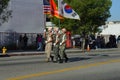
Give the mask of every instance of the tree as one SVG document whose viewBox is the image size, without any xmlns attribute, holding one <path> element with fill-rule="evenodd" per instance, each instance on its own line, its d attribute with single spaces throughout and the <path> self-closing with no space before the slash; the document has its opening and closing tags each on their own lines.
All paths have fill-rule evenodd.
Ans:
<svg viewBox="0 0 120 80">
<path fill-rule="evenodd" d="M 0 0 L 0 27 L 2 24 L 3 23 L 7 21 L 8 21 L 8 20 L 11 15 L 11 10 L 8 10 L 8 8 L 9 0 Z"/>
<path fill-rule="evenodd" d="M 112 3 L 112 1 L 110 0 L 73 0 L 75 1 L 71 0 L 64 0 L 64 2 L 67 2 L 79 15 L 81 19 L 79 22 L 79 20 L 65 19 L 62 21 L 61 22 L 61 26 L 63 26 L 67 27 L 67 29 L 71 30 L 74 34 L 78 33 L 82 33 L 83 31 L 87 33 L 87 34 L 91 33 L 95 33 L 99 30 L 98 27 L 102 25 L 104 25 L 107 20 L 111 15 L 110 16 L 110 11 L 109 11 L 111 7 Z M 58 19 L 54 18 L 53 21 L 54 23 L 58 25 Z"/>
<path fill-rule="evenodd" d="M 81 20 L 81 26 L 84 26 L 88 28 L 84 30 L 86 30 L 86 32 L 92 33 L 90 32 L 95 33 L 98 31 L 98 27 L 105 24 L 105 23 L 110 16 L 111 16 L 110 13 L 109 9 L 110 9 L 112 3 L 111 0 L 81 0 L 81 4 L 79 10 L 81 13 L 80 12 Z"/>
</svg>

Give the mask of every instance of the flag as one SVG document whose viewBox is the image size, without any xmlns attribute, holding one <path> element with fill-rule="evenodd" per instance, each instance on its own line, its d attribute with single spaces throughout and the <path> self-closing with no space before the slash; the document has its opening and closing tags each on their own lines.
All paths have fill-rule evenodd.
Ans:
<svg viewBox="0 0 120 80">
<path fill-rule="evenodd" d="M 50 0 L 50 5 L 51 11 L 51 15 L 56 17 L 60 19 L 63 19 L 63 17 L 59 14 L 58 9 L 55 2 L 53 1 L 55 0 Z"/>
<path fill-rule="evenodd" d="M 43 10 L 44 14 L 51 14 L 51 11 L 50 8 L 51 10 L 49 0 L 43 0 Z"/>
<path fill-rule="evenodd" d="M 78 14 L 66 3 L 63 2 L 63 0 L 58 0 L 58 6 L 59 4 L 58 8 L 59 6 L 59 12 L 63 17 L 67 18 L 76 19 L 80 20 L 80 18 Z"/>
</svg>

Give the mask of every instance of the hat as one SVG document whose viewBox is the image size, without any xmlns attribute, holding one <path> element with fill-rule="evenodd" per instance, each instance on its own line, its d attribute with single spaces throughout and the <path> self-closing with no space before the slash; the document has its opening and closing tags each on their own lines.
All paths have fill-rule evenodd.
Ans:
<svg viewBox="0 0 120 80">
<path fill-rule="evenodd" d="M 54 27 L 55 32 L 56 31 L 59 31 L 59 28 L 58 27 Z"/>
<path fill-rule="evenodd" d="M 66 32 L 66 28 L 62 28 L 62 31 Z"/>
<path fill-rule="evenodd" d="M 48 27 L 48 30 L 51 31 L 52 29 L 52 27 Z"/>
</svg>

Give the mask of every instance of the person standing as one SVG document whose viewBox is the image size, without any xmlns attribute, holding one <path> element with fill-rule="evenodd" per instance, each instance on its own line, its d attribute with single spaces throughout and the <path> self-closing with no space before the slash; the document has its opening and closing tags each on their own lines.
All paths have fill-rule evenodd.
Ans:
<svg viewBox="0 0 120 80">
<path fill-rule="evenodd" d="M 23 43 L 24 47 L 24 50 L 27 48 L 28 38 L 26 34 L 25 34 L 23 38 L 23 41 L 24 45 Z"/>
<path fill-rule="evenodd" d="M 48 32 L 45 32 L 46 41 L 44 42 L 46 43 L 45 48 L 45 53 L 47 54 L 47 58 L 46 61 L 49 62 L 51 57 L 51 61 L 53 61 L 53 56 L 51 56 L 52 44 L 52 39 L 53 41 L 52 37 L 53 33 L 52 32 L 52 28 L 50 28 L 52 27 L 48 28 Z"/>
<path fill-rule="evenodd" d="M 120 48 L 120 34 L 117 38 L 117 47 Z"/>
<path fill-rule="evenodd" d="M 23 49 L 23 36 L 21 34 L 19 37 L 19 48 L 20 50 Z"/>
<path fill-rule="evenodd" d="M 37 46 L 37 50 L 43 51 L 42 50 L 42 35 L 40 34 L 41 35 L 37 34 L 36 40 Z"/>
<path fill-rule="evenodd" d="M 63 63 L 63 61 L 67 62 L 68 60 L 67 54 L 65 53 L 66 45 L 66 39 L 67 41 L 66 34 L 66 29 L 64 28 L 62 28 L 62 32 L 60 36 L 60 48 L 59 46 L 60 52 L 60 56 L 61 58 L 60 63 Z"/>
</svg>

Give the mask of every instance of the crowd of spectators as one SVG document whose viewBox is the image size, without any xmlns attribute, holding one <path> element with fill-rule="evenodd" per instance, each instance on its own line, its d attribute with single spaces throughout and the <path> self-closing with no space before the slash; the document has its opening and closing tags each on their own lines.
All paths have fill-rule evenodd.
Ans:
<svg viewBox="0 0 120 80">
<path fill-rule="evenodd" d="M 78 39 L 78 37 L 73 39 L 72 42 L 73 40 L 73 47 L 80 47 L 81 49 L 85 48 L 83 49 L 87 49 L 87 48 L 89 44 L 90 49 L 100 49 L 111 48 L 115 48 L 120 47 L 120 34 L 116 39 L 116 36 L 114 35 L 110 35 L 107 42 L 105 40 L 105 36 L 100 35 L 96 36 L 95 37 L 92 33 L 91 35 L 81 35 Z M 37 34 L 36 39 L 36 50 L 43 51 L 45 46 L 44 39 L 41 34 Z M 27 49 L 28 45 L 28 39 L 29 39 L 25 33 L 24 36 L 22 35 L 19 36 L 19 49 L 23 49 L 23 50 Z"/>
<path fill-rule="evenodd" d="M 105 37 L 101 35 L 99 35 L 95 37 L 95 36 L 91 34 L 92 35 L 88 35 L 82 36 L 78 38 L 74 38 L 75 42 L 75 45 L 81 48 L 83 47 L 83 42 L 84 44 L 84 49 L 87 49 L 88 44 L 89 45 L 91 49 L 98 49 L 111 48 L 117 48 L 119 43 L 120 43 L 120 36 L 117 37 L 117 39 L 115 35 L 110 35 L 108 41 L 109 42 L 105 42 Z"/>
<path fill-rule="evenodd" d="M 26 35 L 28 34 L 23 34 L 25 35 L 20 35 L 19 38 L 19 43 L 18 41 L 19 44 L 18 45 L 19 49 L 23 50 L 27 50 L 29 48 L 28 41 L 29 40 L 30 40 L 28 36 Z M 45 46 L 44 41 L 44 39 L 42 35 L 40 34 L 36 34 L 35 42 L 36 43 L 31 46 L 35 46 L 36 50 L 41 51 L 43 51 Z"/>
</svg>

